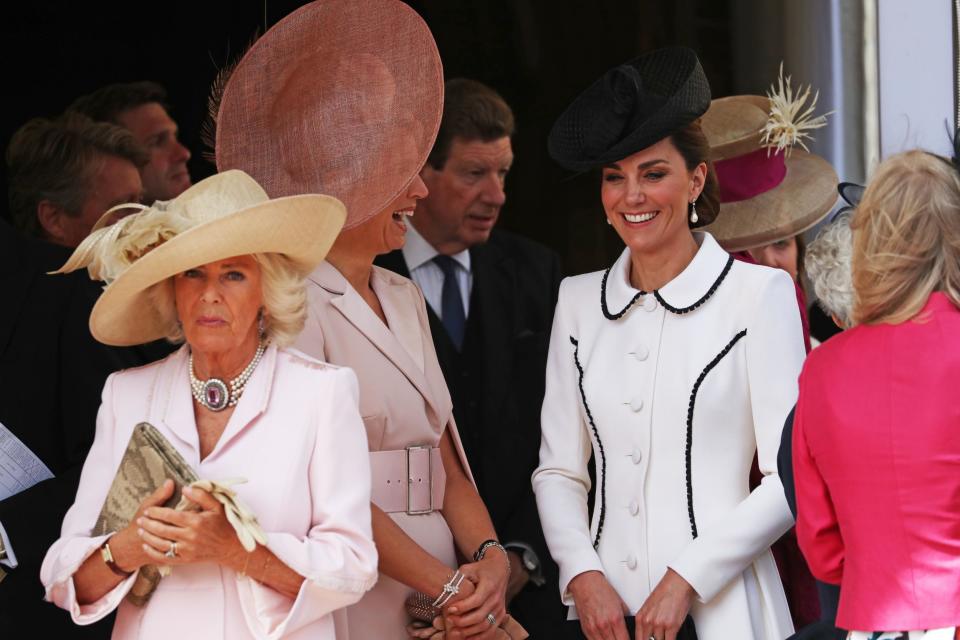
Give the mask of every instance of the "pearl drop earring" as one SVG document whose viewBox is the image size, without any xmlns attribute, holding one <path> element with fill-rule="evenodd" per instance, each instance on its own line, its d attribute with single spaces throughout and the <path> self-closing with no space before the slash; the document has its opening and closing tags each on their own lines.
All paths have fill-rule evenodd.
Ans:
<svg viewBox="0 0 960 640">
<path fill-rule="evenodd" d="M 695 204 L 696 200 L 691 202 L 691 211 L 689 219 L 691 224 L 696 224 L 699 220 L 698 213 L 697 215 Z"/>
</svg>

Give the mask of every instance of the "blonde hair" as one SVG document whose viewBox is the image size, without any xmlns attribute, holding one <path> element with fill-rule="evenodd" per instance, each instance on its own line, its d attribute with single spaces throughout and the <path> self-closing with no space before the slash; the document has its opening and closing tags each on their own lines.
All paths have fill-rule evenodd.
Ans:
<svg viewBox="0 0 960 640">
<path fill-rule="evenodd" d="M 285 255 L 277 253 L 263 253 L 252 256 L 260 267 L 265 338 L 280 347 L 286 347 L 293 343 L 302 330 L 306 320 L 307 308 L 306 280 L 307 270 Z M 172 277 L 151 286 L 148 292 L 149 297 L 166 330 L 165 338 L 176 345 L 186 340 L 177 315 Z"/>
<path fill-rule="evenodd" d="M 854 324 L 900 323 L 915 317 L 933 292 L 942 291 L 955 305 L 960 306 L 960 174 L 949 160 L 926 152 L 916 150 L 895 155 L 881 163 L 868 186 L 852 220 L 854 250 L 852 268 L 855 301 L 852 315 Z"/>
</svg>

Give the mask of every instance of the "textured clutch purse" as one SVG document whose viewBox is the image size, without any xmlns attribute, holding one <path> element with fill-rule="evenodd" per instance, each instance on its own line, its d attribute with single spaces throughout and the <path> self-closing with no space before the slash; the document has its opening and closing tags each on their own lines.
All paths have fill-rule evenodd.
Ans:
<svg viewBox="0 0 960 640">
<path fill-rule="evenodd" d="M 173 508 L 180 504 L 182 488 L 197 481 L 197 476 L 180 454 L 155 427 L 145 422 L 137 425 L 134 429 L 119 467 L 92 532 L 95 537 L 124 529 L 133 518 L 143 500 L 151 494 L 169 477 L 175 484 L 174 494 L 163 506 Z M 133 585 L 126 598 L 137 606 L 144 606 L 162 577 L 160 570 L 154 565 L 148 565 L 141 568 Z"/>
<path fill-rule="evenodd" d="M 174 494 L 163 506 L 180 510 L 198 510 L 197 505 L 182 497 L 183 487 L 192 486 L 208 492 L 223 505 L 225 516 L 234 529 L 244 549 L 252 553 L 257 544 L 266 545 L 267 540 L 256 518 L 230 487 L 246 481 L 242 479 L 215 481 L 198 479 L 194 471 L 178 452 L 157 429 L 148 423 L 140 423 L 135 427 L 117 472 L 92 532 L 96 536 L 118 531 L 126 527 L 136 514 L 141 503 L 169 478 L 175 482 Z M 169 566 L 147 565 L 141 568 L 127 598 L 133 605 L 140 606 L 146 604 L 161 578 L 169 573 Z"/>
<path fill-rule="evenodd" d="M 442 614 L 438 608 L 434 607 L 432 598 L 420 592 L 415 592 L 407 598 L 405 605 L 406 611 L 413 621 L 407 626 L 408 635 L 414 638 L 421 638 L 425 640 L 444 640 L 445 636 Z M 524 640 L 530 637 L 523 627 L 508 614 L 501 622 L 499 626 L 494 632 L 494 640 Z"/>
<path fill-rule="evenodd" d="M 197 476 L 180 454 L 155 427 L 145 422 L 137 425 L 134 430 L 91 535 L 98 536 L 121 530 L 129 524 L 143 500 L 156 490 L 169 477 L 176 484 L 173 496 L 163 506 L 174 508 L 180 501 L 182 488 L 198 480 Z"/>
</svg>

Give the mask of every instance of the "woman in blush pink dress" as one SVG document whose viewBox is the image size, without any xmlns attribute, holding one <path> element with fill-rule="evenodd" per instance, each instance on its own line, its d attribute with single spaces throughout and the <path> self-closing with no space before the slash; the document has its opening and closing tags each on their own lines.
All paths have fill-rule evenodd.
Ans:
<svg viewBox="0 0 960 640">
<path fill-rule="evenodd" d="M 331 0 L 308 4 L 271 28 L 242 59 L 224 89 L 217 124 L 217 167 L 243 169 L 261 180 L 271 194 L 330 193 L 347 204 L 348 220 L 328 259 L 310 274 L 307 325 L 295 345 L 311 356 L 356 370 L 359 379 L 361 411 L 369 442 L 372 477 L 373 529 L 380 559 L 377 587 L 338 620 L 338 638 L 357 640 L 400 640 L 409 637 L 406 600 L 419 591 L 443 609 L 448 638 L 495 638 L 509 621 L 504 604 L 510 565 L 472 480 L 452 415 L 452 404 L 431 340 L 423 295 L 411 281 L 373 265 L 374 256 L 400 248 L 405 239 L 406 219 L 427 191 L 419 176 L 440 125 L 443 95 L 442 68 L 429 28 L 408 6 L 396 0 Z M 445 584 L 460 589 L 445 601 Z"/>
</svg>

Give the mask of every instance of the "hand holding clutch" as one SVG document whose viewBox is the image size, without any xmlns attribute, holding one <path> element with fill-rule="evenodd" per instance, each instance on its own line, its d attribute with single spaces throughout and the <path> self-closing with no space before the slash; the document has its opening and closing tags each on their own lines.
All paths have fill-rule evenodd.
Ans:
<svg viewBox="0 0 960 640">
<path fill-rule="evenodd" d="M 134 429 L 124 455 L 91 535 L 102 535 L 126 528 L 136 515 L 141 503 L 168 479 L 172 479 L 175 485 L 173 493 L 163 506 L 181 511 L 201 509 L 197 504 L 182 497 L 182 489 L 187 486 L 195 486 L 208 492 L 223 505 L 225 516 L 234 529 L 245 550 L 252 551 L 257 543 L 266 544 L 266 539 L 255 517 L 230 487 L 243 480 L 212 481 L 200 479 L 180 454 L 155 427 L 147 423 L 140 423 Z M 139 607 L 146 603 L 162 576 L 169 573 L 169 566 L 144 565 L 140 570 L 135 583 L 126 598 Z M 168 551 L 176 552 L 175 546 Z"/>
<path fill-rule="evenodd" d="M 250 552 L 256 548 L 257 536 L 264 540 L 258 526 L 252 526 L 250 531 L 239 521 L 244 515 L 233 515 L 233 523 L 228 515 L 232 512 L 216 498 L 212 489 L 216 490 L 214 483 L 207 483 L 205 488 L 195 485 L 184 488 L 180 509 L 157 507 L 149 508 L 138 521 L 138 534 L 145 545 L 144 549 L 151 563 L 157 565 L 163 573 L 176 565 L 198 563 L 211 563 L 229 567 L 238 572 L 242 571 L 249 561 Z M 238 535 L 237 525 L 244 536 Z"/>
</svg>

